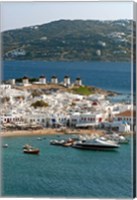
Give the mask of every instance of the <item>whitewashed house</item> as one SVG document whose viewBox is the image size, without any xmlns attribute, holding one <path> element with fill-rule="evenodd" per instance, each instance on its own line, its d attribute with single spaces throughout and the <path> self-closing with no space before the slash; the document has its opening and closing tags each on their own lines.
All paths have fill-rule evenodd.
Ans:
<svg viewBox="0 0 137 200">
<path fill-rule="evenodd" d="M 24 116 L 24 119 L 26 123 L 31 124 L 40 124 L 44 126 L 46 126 L 47 120 L 46 116 L 44 114 L 36 113 L 31 114 L 33 113 L 29 113 L 29 115 Z"/>
<path fill-rule="evenodd" d="M 21 115 L 10 114 L 9 112 L 9 114 L 1 115 L 0 118 L 0 123 L 6 124 L 7 123 L 18 124 L 24 121 Z"/>
<path fill-rule="evenodd" d="M 90 113 L 75 113 L 70 116 L 71 122 L 71 124 L 76 126 L 77 127 L 85 127 L 96 126 L 98 125 L 104 120 L 103 115 L 102 113 L 92 113 L 88 112 Z"/>
<path fill-rule="evenodd" d="M 111 122 L 104 122 L 100 125 L 104 127 L 102 128 L 107 128 L 115 130 L 121 132 L 130 132 L 131 130 L 131 126 L 128 124 L 121 121 L 115 121 Z"/>
<path fill-rule="evenodd" d="M 9 84 L 0 84 L 0 89 L 2 90 L 11 89 L 11 85 Z"/>
</svg>

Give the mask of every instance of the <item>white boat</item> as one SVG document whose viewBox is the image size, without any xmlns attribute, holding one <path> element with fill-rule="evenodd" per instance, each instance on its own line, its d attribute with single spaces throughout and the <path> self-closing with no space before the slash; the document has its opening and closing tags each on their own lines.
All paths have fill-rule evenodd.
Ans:
<svg viewBox="0 0 137 200">
<path fill-rule="evenodd" d="M 29 149 L 33 148 L 31 145 L 27 144 L 26 143 L 23 147 L 23 149 Z"/>
<path fill-rule="evenodd" d="M 119 146 L 116 142 L 109 140 L 104 141 L 98 138 L 97 139 L 85 141 L 81 141 L 75 142 L 72 146 L 72 147 L 81 149 L 94 150 L 113 150 L 119 147 Z"/>
<path fill-rule="evenodd" d="M 4 148 L 8 148 L 8 144 L 3 144 L 2 147 Z"/>
<path fill-rule="evenodd" d="M 52 145 L 63 145 L 65 142 L 65 140 L 51 140 L 50 143 Z"/>
<path fill-rule="evenodd" d="M 38 137 L 37 140 L 42 140 L 42 138 L 40 137 Z"/>
<path fill-rule="evenodd" d="M 122 136 L 119 136 L 119 138 L 117 140 L 118 143 L 121 144 L 128 144 L 129 142 L 129 141 L 126 137 Z"/>
</svg>

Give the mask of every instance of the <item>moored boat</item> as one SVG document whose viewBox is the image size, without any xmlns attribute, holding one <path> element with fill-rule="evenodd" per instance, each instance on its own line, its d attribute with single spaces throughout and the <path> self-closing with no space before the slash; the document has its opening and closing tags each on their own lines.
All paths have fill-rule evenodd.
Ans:
<svg viewBox="0 0 137 200">
<path fill-rule="evenodd" d="M 27 148 L 29 149 L 24 149 L 23 152 L 27 154 L 39 154 L 40 152 L 40 150 L 39 149 Z"/>
<path fill-rule="evenodd" d="M 119 146 L 116 142 L 108 140 L 109 141 L 104 141 L 100 139 L 93 139 L 95 140 L 81 141 L 75 142 L 72 146 L 72 147 L 81 149 L 94 150 L 106 150 L 104 151 L 109 150 L 113 150 L 118 148 Z"/>
<path fill-rule="evenodd" d="M 65 142 L 65 140 L 51 140 L 50 143 L 52 145 L 63 145 Z"/>
<path fill-rule="evenodd" d="M 42 138 L 40 137 L 38 137 L 37 140 L 42 140 Z"/>
<path fill-rule="evenodd" d="M 23 149 L 29 149 L 33 148 L 31 145 L 27 144 L 26 143 L 23 147 Z"/>
<path fill-rule="evenodd" d="M 8 144 L 3 144 L 2 147 L 4 148 L 8 148 Z"/>
<path fill-rule="evenodd" d="M 66 142 L 61 146 L 68 147 L 72 146 L 72 143 L 68 142 Z"/>
<path fill-rule="evenodd" d="M 129 142 L 128 138 L 124 137 L 125 136 L 120 136 L 118 140 L 118 143 L 121 144 L 128 144 Z"/>
</svg>

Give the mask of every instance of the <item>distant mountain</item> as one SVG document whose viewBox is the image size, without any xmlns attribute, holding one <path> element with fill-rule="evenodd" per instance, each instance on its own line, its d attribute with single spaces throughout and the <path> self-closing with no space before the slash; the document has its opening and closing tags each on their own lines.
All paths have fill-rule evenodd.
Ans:
<svg viewBox="0 0 137 200">
<path fill-rule="evenodd" d="M 91 20 L 60 20 L 49 23 L 41 25 L 22 28 L 3 32 L 2 34 L 3 48 L 3 58 L 6 60 L 36 60 L 59 61 L 90 61 L 94 60 L 101 61 L 129 61 L 131 58 L 131 48 L 132 26 L 132 20 L 103 21 Z"/>
</svg>

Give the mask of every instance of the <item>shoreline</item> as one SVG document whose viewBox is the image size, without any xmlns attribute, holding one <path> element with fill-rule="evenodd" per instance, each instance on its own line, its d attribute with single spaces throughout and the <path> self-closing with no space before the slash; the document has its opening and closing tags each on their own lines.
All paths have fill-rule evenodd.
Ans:
<svg viewBox="0 0 137 200">
<path fill-rule="evenodd" d="M 0 134 L 0 138 L 7 137 L 15 137 L 32 136 L 36 136 L 53 135 L 62 134 L 60 135 L 74 134 L 78 135 L 83 134 L 93 134 L 98 135 L 100 136 L 105 134 L 105 131 L 104 130 L 86 129 L 68 129 L 62 130 L 58 129 L 46 128 L 46 129 L 30 130 L 21 130 L 1 131 Z"/>
<path fill-rule="evenodd" d="M 44 128 L 46 129 L 30 130 L 14 130 L 4 131 L 0 131 L 0 138 L 11 137 L 21 137 L 26 136 L 24 137 L 29 136 L 37 136 L 54 135 L 69 135 L 73 134 L 78 135 L 89 135 L 102 136 L 108 133 L 106 132 L 108 131 L 104 130 L 98 129 L 100 130 L 94 129 L 70 129 L 68 128 L 64 130 L 62 130 L 55 128 L 56 129 L 50 128 Z M 127 133 L 119 133 L 119 135 L 127 136 L 131 136 L 134 134 L 131 132 Z"/>
</svg>

